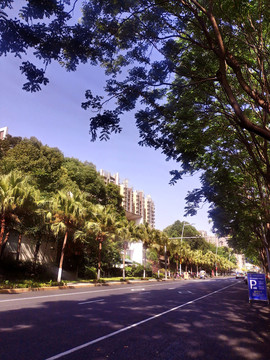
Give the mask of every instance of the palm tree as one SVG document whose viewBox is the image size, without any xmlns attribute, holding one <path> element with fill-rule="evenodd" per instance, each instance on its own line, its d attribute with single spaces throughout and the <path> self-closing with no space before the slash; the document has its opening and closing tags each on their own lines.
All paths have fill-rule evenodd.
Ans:
<svg viewBox="0 0 270 360">
<path fill-rule="evenodd" d="M 73 239 L 75 238 L 73 236 L 76 229 L 80 226 L 82 226 L 85 215 L 85 209 L 82 203 L 82 198 L 79 194 L 65 193 L 60 191 L 57 196 L 57 197 L 52 199 L 52 211 L 51 215 L 52 221 L 52 230 L 55 235 L 64 234 L 64 237 L 61 252 L 58 273 L 57 282 L 60 282 L 62 277 L 62 270 L 65 251 L 66 244 L 69 236 Z"/>
<path fill-rule="evenodd" d="M 135 223 L 131 221 L 130 223 L 126 218 L 125 218 L 120 220 L 120 221 L 116 223 L 116 234 L 123 242 L 123 278 L 125 281 L 125 265 L 126 251 L 128 247 L 128 243 L 131 241 L 136 239 L 136 230 L 135 232 L 136 227 Z"/>
<path fill-rule="evenodd" d="M 1 176 L 0 179 L 0 190 L 1 212 L 1 222 L 0 245 L 0 255 L 1 257 L 8 239 L 10 230 L 16 230 L 19 234 L 16 259 L 19 260 L 22 236 L 26 229 L 26 223 L 31 221 L 33 214 L 36 210 L 39 197 L 39 192 L 30 183 L 30 178 L 18 172 L 14 171 L 7 175 Z M 6 230 L 5 239 L 3 237 Z"/>
<path fill-rule="evenodd" d="M 17 217 L 17 221 L 14 227 L 19 233 L 17 249 L 16 260 L 19 261 L 21 247 L 21 243 L 23 234 L 27 233 L 29 229 L 33 224 L 39 210 L 40 198 L 40 192 L 32 186 L 28 184 L 25 184 L 23 190 L 21 191 L 21 195 L 18 199 L 16 210 L 14 212 Z"/>
<path fill-rule="evenodd" d="M 6 222 L 11 219 L 15 209 L 18 205 L 19 198 L 23 190 L 23 187 L 26 182 L 25 176 L 15 171 L 13 171 L 7 175 L 0 176 L 0 220 L 1 224 L 0 237 L 0 253 L 3 244 L 3 240 L 6 228 Z"/>
<path fill-rule="evenodd" d="M 207 251 L 205 255 L 204 256 L 204 261 L 205 265 L 213 271 L 214 265 L 215 267 L 216 258 L 215 254 L 211 251 Z"/>
<path fill-rule="evenodd" d="M 106 207 L 98 204 L 94 206 L 91 210 L 91 219 L 85 223 L 86 232 L 87 231 L 95 235 L 95 237 L 98 242 L 98 266 L 97 279 L 100 280 L 101 266 L 101 256 L 102 244 L 106 239 L 114 237 L 116 230 L 116 223 L 117 221 L 116 216 L 111 206 Z"/>
<path fill-rule="evenodd" d="M 197 249 L 197 250 L 194 251 L 194 254 L 193 259 L 195 266 L 196 264 L 196 268 L 197 278 L 199 275 L 199 265 L 201 265 L 203 261 L 203 254 L 202 250 Z"/>
<path fill-rule="evenodd" d="M 168 246 L 169 240 L 168 236 L 165 232 L 161 232 L 160 239 L 160 241 L 164 248 L 164 254 L 165 270 L 165 280 L 167 280 L 167 273 L 168 257 Z"/>
<path fill-rule="evenodd" d="M 183 242 L 180 247 L 180 261 L 185 263 L 185 270 L 187 273 L 187 268 L 189 261 L 190 263 L 191 255 L 191 249 L 189 245 Z"/>
<path fill-rule="evenodd" d="M 138 225 L 137 229 L 137 233 L 138 239 L 139 237 L 143 244 L 143 257 L 144 269 L 143 278 L 147 277 L 146 276 L 146 251 L 149 246 L 154 243 L 158 235 L 157 234 L 157 230 L 153 229 L 148 223 L 144 223 L 146 224 L 142 224 Z"/>
<path fill-rule="evenodd" d="M 151 246 L 157 251 L 159 258 L 159 262 L 164 259 L 165 275 L 165 279 L 167 279 L 167 273 L 168 253 L 168 249 L 169 239 L 167 234 L 166 233 L 159 230 L 154 230 L 156 231 L 155 238 L 155 243 Z"/>
</svg>

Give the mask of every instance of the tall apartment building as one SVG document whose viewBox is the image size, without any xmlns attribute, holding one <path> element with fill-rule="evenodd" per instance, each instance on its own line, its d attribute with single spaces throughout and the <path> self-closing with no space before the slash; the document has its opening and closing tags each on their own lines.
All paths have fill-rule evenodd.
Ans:
<svg viewBox="0 0 270 360">
<path fill-rule="evenodd" d="M 145 200 L 143 191 L 135 191 L 137 190 L 133 191 L 133 213 L 142 216 L 140 217 L 144 217 L 144 214 Z"/>
<path fill-rule="evenodd" d="M 2 127 L 4 128 L 0 128 L 0 140 L 6 139 L 5 138 L 8 133 L 8 128 L 6 127 Z"/>
<path fill-rule="evenodd" d="M 128 185 L 128 181 L 126 180 L 125 179 L 121 185 L 120 183 L 120 193 L 123 198 L 122 206 L 124 207 L 125 211 L 128 211 L 129 213 L 133 213 L 133 188 L 129 188 Z"/>
<path fill-rule="evenodd" d="M 145 199 L 144 216 L 144 222 L 147 222 L 153 229 L 155 226 L 155 206 L 153 200 L 152 200 L 150 195 L 146 195 L 148 196 Z"/>
<path fill-rule="evenodd" d="M 106 184 L 111 183 L 113 183 L 119 186 L 120 184 L 119 174 L 118 173 L 114 174 L 112 174 L 109 172 L 105 171 L 101 169 L 100 171 L 100 175 L 103 177 Z"/>
<path fill-rule="evenodd" d="M 155 226 L 155 208 L 154 203 L 150 195 L 145 198 L 143 191 L 138 191 L 129 186 L 128 180 L 124 180 L 121 184 L 120 181 L 119 174 L 117 173 L 113 175 L 110 173 L 101 169 L 100 174 L 105 180 L 106 184 L 110 183 L 114 183 L 120 187 L 120 193 L 123 198 L 122 205 L 126 213 L 127 218 L 136 222 L 137 224 L 147 222 L 153 229 Z"/>
</svg>

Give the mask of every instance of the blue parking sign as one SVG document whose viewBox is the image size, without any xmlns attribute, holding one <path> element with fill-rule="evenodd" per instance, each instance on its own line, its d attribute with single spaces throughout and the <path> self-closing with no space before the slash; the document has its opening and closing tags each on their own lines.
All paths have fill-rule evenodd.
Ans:
<svg viewBox="0 0 270 360">
<path fill-rule="evenodd" d="M 254 300 L 258 300 L 270 302 L 268 300 L 268 298 L 265 274 L 253 273 L 248 273 L 247 276 L 248 281 L 249 297 L 249 301 Z"/>
</svg>

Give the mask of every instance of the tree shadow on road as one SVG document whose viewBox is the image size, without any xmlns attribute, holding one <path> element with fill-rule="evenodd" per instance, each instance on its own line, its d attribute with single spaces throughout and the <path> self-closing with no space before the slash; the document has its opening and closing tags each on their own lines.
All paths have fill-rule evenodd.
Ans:
<svg viewBox="0 0 270 360">
<path fill-rule="evenodd" d="M 76 359 L 81 360 L 85 359 L 96 360 L 106 359 L 117 360 L 125 359 L 138 360 L 158 359 L 163 360 L 191 359 L 204 360 L 236 360 L 240 359 L 261 360 L 268 360 L 270 352 L 270 325 L 269 321 L 270 309 L 263 303 L 248 303 L 247 290 L 244 284 L 240 283 L 223 291 L 176 309 L 161 316 L 119 333 L 117 331 L 195 299 L 192 290 L 192 283 L 186 283 L 181 292 L 175 290 L 164 292 L 154 290 L 135 293 L 107 295 L 92 295 L 89 291 L 89 298 L 80 302 L 68 299 L 57 301 L 47 301 L 33 302 L 32 307 L 22 308 L 18 307 L 12 310 L 4 311 L 4 305 L 0 313 L 0 360 L 47 359 L 54 355 L 115 332 L 114 336 L 99 341 L 83 349 L 63 357 L 64 360 Z M 208 292 L 207 284 L 202 284 L 200 290 L 202 295 Z"/>
</svg>

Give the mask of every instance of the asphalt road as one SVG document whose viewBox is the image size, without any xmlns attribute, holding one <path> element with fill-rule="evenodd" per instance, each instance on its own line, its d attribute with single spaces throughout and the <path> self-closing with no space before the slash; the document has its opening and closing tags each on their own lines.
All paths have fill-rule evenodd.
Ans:
<svg viewBox="0 0 270 360">
<path fill-rule="evenodd" d="M 148 360 L 152 359 L 173 360 L 179 359 L 222 360 L 248 359 L 253 360 L 270 360 L 270 307 L 263 302 L 249 304 L 247 287 L 242 280 L 223 278 L 225 279 L 152 282 L 137 284 L 63 290 L 0 295 L 0 360 L 52 360 L 56 359 L 71 360 L 101 360 L 105 359 L 118 360 Z"/>
</svg>

